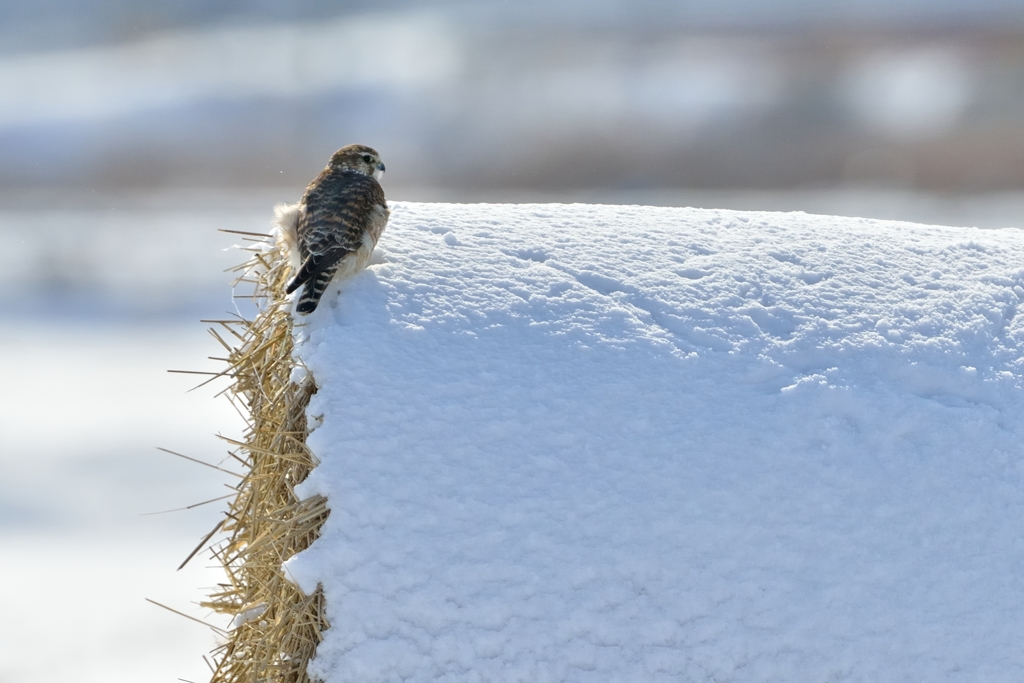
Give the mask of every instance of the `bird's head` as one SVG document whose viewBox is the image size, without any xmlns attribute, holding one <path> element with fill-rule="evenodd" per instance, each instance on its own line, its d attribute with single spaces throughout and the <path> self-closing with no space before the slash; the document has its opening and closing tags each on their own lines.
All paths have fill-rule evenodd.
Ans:
<svg viewBox="0 0 1024 683">
<path fill-rule="evenodd" d="M 382 162 L 377 151 L 365 145 L 352 144 L 340 149 L 332 156 L 329 166 L 333 168 L 347 170 L 371 176 L 379 180 L 385 170 L 385 166 Z"/>
</svg>

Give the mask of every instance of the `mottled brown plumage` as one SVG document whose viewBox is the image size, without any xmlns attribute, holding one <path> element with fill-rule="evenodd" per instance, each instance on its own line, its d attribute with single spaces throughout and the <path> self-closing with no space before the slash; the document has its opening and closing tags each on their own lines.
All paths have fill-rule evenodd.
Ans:
<svg viewBox="0 0 1024 683">
<path fill-rule="evenodd" d="M 386 225 L 389 213 L 383 190 L 377 180 L 385 168 L 376 150 L 362 145 L 350 145 L 337 151 L 326 168 L 308 186 L 298 206 L 295 227 L 300 266 L 285 290 L 290 293 L 304 285 L 296 310 L 301 314 L 307 314 L 315 310 L 323 293 L 332 279 L 350 276 L 365 266 Z"/>
</svg>

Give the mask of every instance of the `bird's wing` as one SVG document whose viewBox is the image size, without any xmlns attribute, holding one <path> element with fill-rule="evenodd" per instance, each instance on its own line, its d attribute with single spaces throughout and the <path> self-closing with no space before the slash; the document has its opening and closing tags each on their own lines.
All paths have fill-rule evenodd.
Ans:
<svg viewBox="0 0 1024 683">
<path fill-rule="evenodd" d="M 376 205 L 386 205 L 383 190 L 373 177 L 349 171 L 332 171 L 325 174 L 310 187 L 303 199 L 306 209 L 303 217 L 304 225 L 299 225 L 299 236 L 306 242 L 310 252 L 325 251 L 333 247 L 341 247 L 351 251 L 357 250 L 362 243 L 364 233 L 369 229 Z"/>
</svg>

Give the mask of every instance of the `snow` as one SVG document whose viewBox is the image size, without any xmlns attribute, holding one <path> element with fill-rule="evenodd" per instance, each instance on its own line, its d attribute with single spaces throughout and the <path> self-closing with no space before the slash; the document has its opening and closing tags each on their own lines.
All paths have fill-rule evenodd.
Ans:
<svg viewBox="0 0 1024 683">
<path fill-rule="evenodd" d="M 311 448 L 322 461 L 299 492 L 328 495 L 331 514 L 315 544 L 286 565 L 304 591 L 323 585 L 331 624 L 311 669 L 326 681 L 1018 681 L 1024 672 L 1024 332 L 1017 308 L 1024 299 L 1024 233 L 806 215 L 667 208 L 576 205 L 456 205 L 397 203 L 371 268 L 328 292 L 320 309 L 297 329 L 298 353 L 321 387 L 310 404 Z"/>
<path fill-rule="evenodd" d="M 254 621 L 262 616 L 266 612 L 268 605 L 264 602 L 261 603 L 237 613 L 232 620 L 231 624 L 232 628 L 237 628 L 244 624 Z"/>
</svg>

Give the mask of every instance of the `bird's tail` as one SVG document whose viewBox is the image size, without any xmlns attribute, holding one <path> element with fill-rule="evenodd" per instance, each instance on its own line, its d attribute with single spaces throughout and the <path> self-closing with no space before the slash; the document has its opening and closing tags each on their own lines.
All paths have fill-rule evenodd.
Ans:
<svg viewBox="0 0 1024 683">
<path fill-rule="evenodd" d="M 299 314 L 306 315 L 314 311 L 317 307 L 322 296 L 331 280 L 336 268 L 328 268 L 330 269 L 320 271 L 306 282 L 297 305 L 296 310 Z"/>
</svg>

